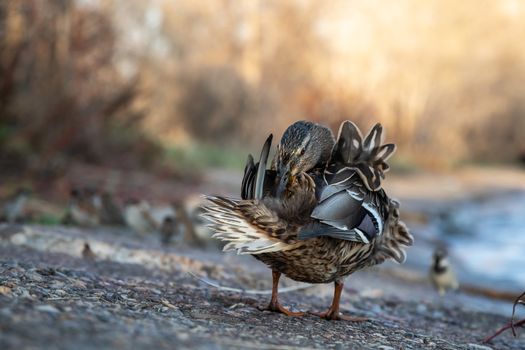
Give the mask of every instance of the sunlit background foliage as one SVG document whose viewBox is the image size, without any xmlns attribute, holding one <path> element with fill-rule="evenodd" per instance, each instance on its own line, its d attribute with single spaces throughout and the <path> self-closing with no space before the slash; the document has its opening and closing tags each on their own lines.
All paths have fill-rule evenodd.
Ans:
<svg viewBox="0 0 525 350">
<path fill-rule="evenodd" d="M 352 119 L 365 129 L 378 120 L 386 126 L 388 137 L 400 144 L 399 166 L 445 169 L 471 162 L 515 162 L 525 158 L 525 45 L 525 3 L 518 0 L 343 1 L 275 0 L 244 1 L 134 0 L 10 0 L 0 2 L 0 155 L 4 170 L 10 165 L 59 172 L 72 161 L 127 167 L 159 167 L 167 156 L 186 165 L 196 161 L 241 167 L 244 156 L 237 163 L 220 159 L 220 152 L 211 153 L 218 145 L 234 152 L 256 149 L 269 131 L 279 134 L 293 120 L 309 119 L 330 125 L 335 129 L 343 119 Z"/>
</svg>

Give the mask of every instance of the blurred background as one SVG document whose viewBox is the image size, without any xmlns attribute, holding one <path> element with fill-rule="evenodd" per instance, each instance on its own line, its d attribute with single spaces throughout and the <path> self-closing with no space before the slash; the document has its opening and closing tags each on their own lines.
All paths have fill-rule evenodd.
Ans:
<svg viewBox="0 0 525 350">
<path fill-rule="evenodd" d="M 389 1 L 284 1 L 94 0 L 0 1 L 0 197 L 7 198 L 20 187 L 31 189 L 32 206 L 26 212 L 29 221 L 44 224 L 58 224 L 75 189 L 88 186 L 112 193 L 121 207 L 133 198 L 163 204 L 191 202 L 198 193 L 237 194 L 247 152 L 257 152 L 269 132 L 279 136 L 292 121 L 307 119 L 329 125 L 336 132 L 341 121 L 351 119 L 365 131 L 378 121 L 386 127 L 387 139 L 399 146 L 385 187 L 402 200 L 418 245 L 409 252 L 409 265 L 423 271 L 429 267 L 433 248 L 446 244 L 462 279 L 477 284 L 500 282 L 508 290 L 519 291 L 525 284 L 523 245 L 525 241 L 525 50 L 525 3 L 518 0 L 487 1 L 417 0 Z"/>
</svg>

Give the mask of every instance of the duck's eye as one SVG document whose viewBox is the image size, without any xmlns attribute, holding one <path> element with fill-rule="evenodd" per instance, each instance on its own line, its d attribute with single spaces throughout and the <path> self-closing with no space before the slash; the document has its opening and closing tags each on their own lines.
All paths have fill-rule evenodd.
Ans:
<svg viewBox="0 0 525 350">
<path fill-rule="evenodd" d="M 303 156 L 305 153 L 306 149 L 304 148 L 303 147 L 300 151 L 300 156 Z"/>
</svg>

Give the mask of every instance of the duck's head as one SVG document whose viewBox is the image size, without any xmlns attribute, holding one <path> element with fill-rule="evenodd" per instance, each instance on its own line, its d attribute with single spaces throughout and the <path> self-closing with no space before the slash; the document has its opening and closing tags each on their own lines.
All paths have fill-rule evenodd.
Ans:
<svg viewBox="0 0 525 350">
<path fill-rule="evenodd" d="M 278 146 L 278 151 L 276 159 L 276 168 L 279 181 L 277 192 L 278 197 L 282 194 L 293 180 L 295 176 L 303 172 L 307 172 L 318 166 L 324 166 L 329 159 L 335 142 L 335 140 L 331 130 L 323 126 L 307 121 L 298 121 L 288 127 L 284 133 Z"/>
</svg>

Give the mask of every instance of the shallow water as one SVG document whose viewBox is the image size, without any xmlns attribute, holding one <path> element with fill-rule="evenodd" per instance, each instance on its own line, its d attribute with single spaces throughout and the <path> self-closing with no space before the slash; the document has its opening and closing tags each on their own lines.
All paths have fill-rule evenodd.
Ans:
<svg viewBox="0 0 525 350">
<path fill-rule="evenodd" d="M 469 202 L 456 204 L 451 206 L 434 220 L 439 230 L 442 234 L 440 238 L 447 243 L 451 256 L 459 262 L 458 272 L 462 280 L 466 280 L 480 284 L 489 284 L 495 287 L 521 290 L 525 290 L 525 193 L 504 194 Z"/>
</svg>

